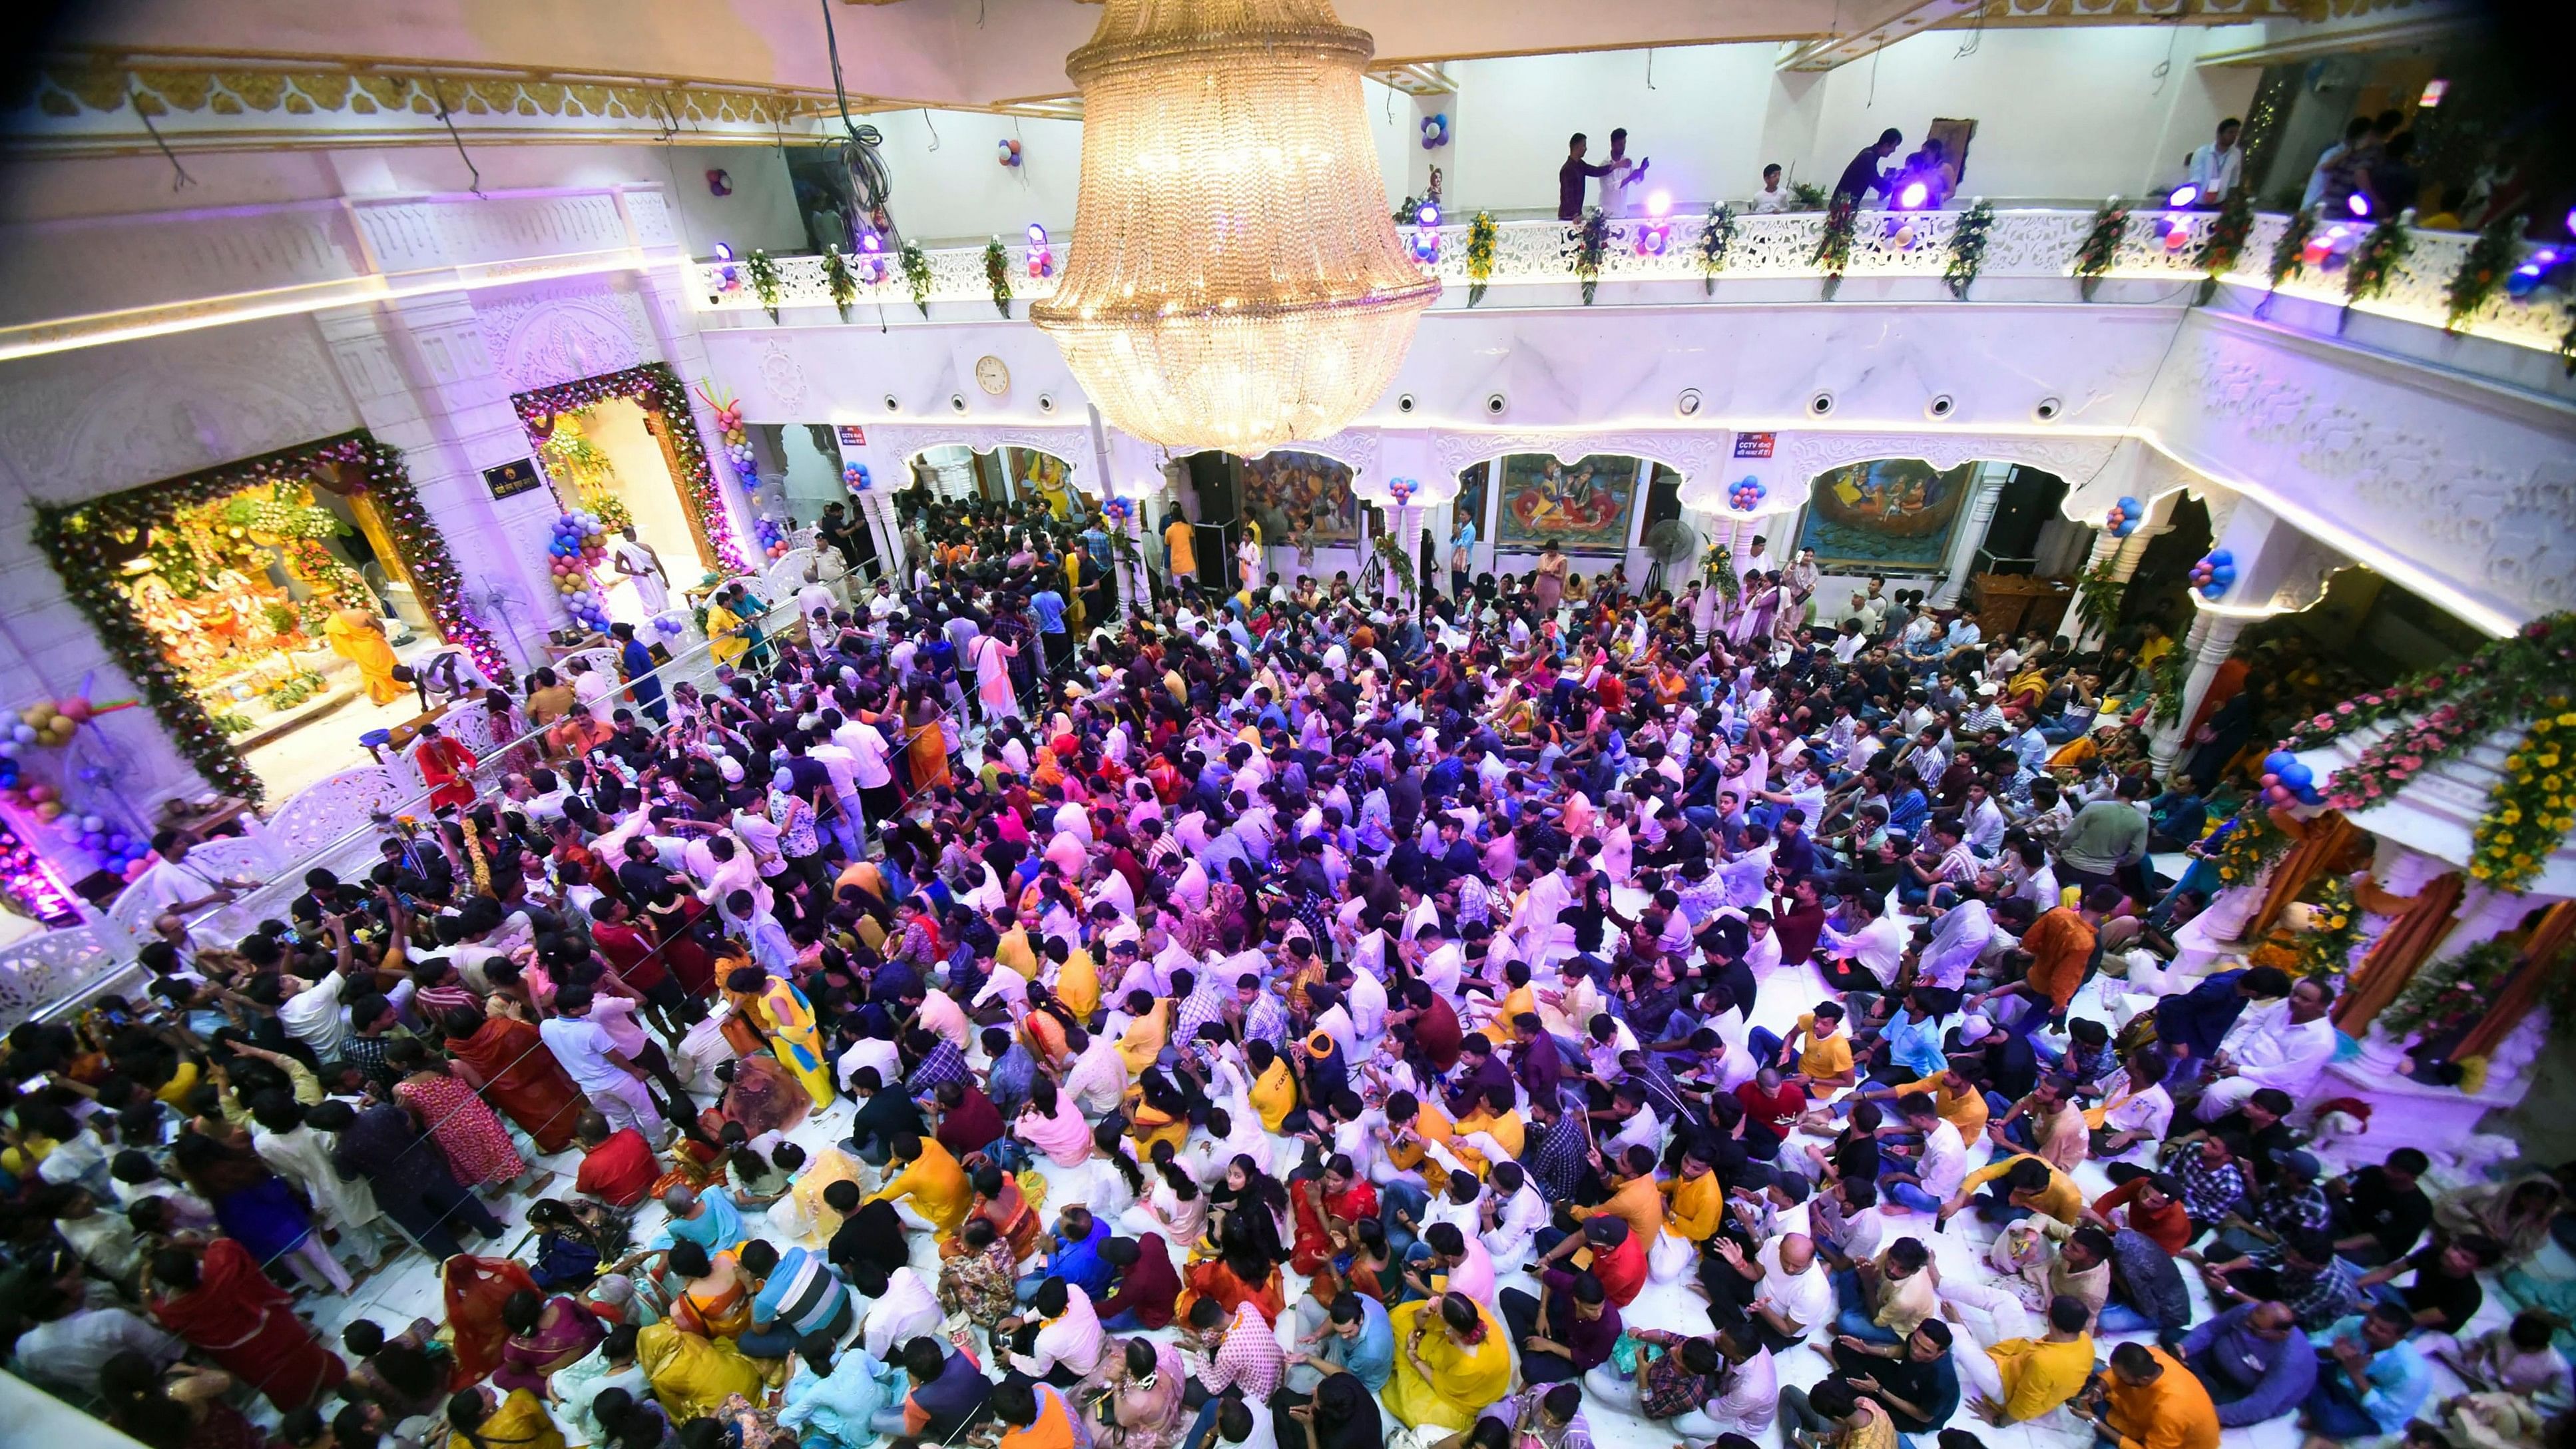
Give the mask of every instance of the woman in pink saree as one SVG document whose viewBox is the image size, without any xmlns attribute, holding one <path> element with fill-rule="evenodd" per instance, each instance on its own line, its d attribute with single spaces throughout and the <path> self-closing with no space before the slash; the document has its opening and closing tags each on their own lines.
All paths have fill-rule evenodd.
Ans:
<svg viewBox="0 0 2576 1449">
<path fill-rule="evenodd" d="M 502 1307 L 502 1319 L 509 1332 L 491 1381 L 502 1390 L 525 1389 L 544 1396 L 551 1374 L 583 1358 L 607 1335 L 601 1320 L 567 1295 L 547 1299 L 531 1289 L 514 1292 Z"/>
</svg>

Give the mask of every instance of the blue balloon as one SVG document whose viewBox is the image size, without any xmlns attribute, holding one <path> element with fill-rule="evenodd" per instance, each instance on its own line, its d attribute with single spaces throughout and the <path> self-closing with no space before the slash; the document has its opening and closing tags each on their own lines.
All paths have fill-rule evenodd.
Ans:
<svg viewBox="0 0 2576 1449">
<path fill-rule="evenodd" d="M 2291 765 L 2296 763 L 2295 755 L 2285 750 L 2276 750 L 2265 757 L 2262 763 L 2262 772 L 2278 775 Z"/>
<path fill-rule="evenodd" d="M 2313 771 L 2308 765 L 2294 758 L 2276 772 L 2282 785 L 2296 792 L 2313 784 Z"/>
<path fill-rule="evenodd" d="M 2210 557 L 2213 562 L 2219 564 L 2233 564 L 2232 551 L 2225 549 L 2220 549 L 2213 552 Z"/>
<path fill-rule="evenodd" d="M 2292 793 L 2302 804 L 2317 805 L 2324 803 L 2324 795 L 2312 784 L 2311 784 L 2295 788 Z"/>
</svg>

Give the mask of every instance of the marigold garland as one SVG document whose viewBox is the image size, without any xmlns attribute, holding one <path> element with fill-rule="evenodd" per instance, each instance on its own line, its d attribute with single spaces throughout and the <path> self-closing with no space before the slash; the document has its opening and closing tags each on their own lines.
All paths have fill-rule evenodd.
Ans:
<svg viewBox="0 0 2576 1449">
<path fill-rule="evenodd" d="M 2368 232 L 2352 254 L 2345 272 L 2346 310 L 2358 303 L 2384 295 L 2391 283 L 2395 268 L 2411 252 L 2412 242 L 2402 213 L 2385 217 Z"/>
<path fill-rule="evenodd" d="M 1498 241 L 1498 225 L 1489 212 L 1479 212 L 1470 223 L 1466 253 L 1466 270 L 1469 281 L 1467 304 L 1471 308 L 1484 298 L 1493 272 Z"/>
<path fill-rule="evenodd" d="M 2292 943 L 2297 965 L 2291 968 L 2294 975 L 2336 982 L 2350 969 L 2352 949 L 2359 942 L 2361 914 L 2348 879 L 2328 879 L 2315 902 L 2311 904 L 2312 929 L 2297 934 Z"/>
<path fill-rule="evenodd" d="M 2278 825 L 2259 796 L 2245 802 L 2218 840 L 2218 847 L 2211 860 L 2223 886 L 2246 884 L 2256 879 L 2291 848 L 2294 839 Z"/>
<path fill-rule="evenodd" d="M 2506 276 L 2515 264 L 2526 215 L 2518 211 L 2491 220 L 2465 255 L 2446 288 L 2446 331 L 2456 332 L 2473 318 L 2503 285 Z"/>
<path fill-rule="evenodd" d="M 1731 544 L 1718 542 L 1711 545 L 1703 556 L 1703 567 L 1713 582 L 1719 596 L 1730 609 L 1738 602 L 1741 591 L 1741 578 L 1735 566 Z"/>
<path fill-rule="evenodd" d="M 984 254 L 984 267 L 993 300 L 1001 316 L 1007 319 L 1011 314 L 1012 291 L 1010 277 L 1010 261 L 1006 250 L 999 238 L 995 237 L 988 241 Z"/>
<path fill-rule="evenodd" d="M 2392 799 L 2414 776 L 2464 753 L 2499 730 L 2526 726 L 2490 791 L 2474 835 L 2468 870 L 2473 879 L 2500 889 L 2517 890 L 2535 877 L 2576 821 L 2576 767 L 2571 767 L 2569 748 L 2576 721 L 2566 681 L 2576 676 L 2576 614 L 2560 613 L 2535 621 L 2510 638 L 2492 641 L 2470 659 L 2340 703 L 2299 726 L 2279 747 L 2294 752 L 2314 749 L 2359 729 L 2403 721 L 2321 785 L 2329 805 L 2352 812 Z"/>
<path fill-rule="evenodd" d="M 66 585 L 66 595 L 95 628 L 110 659 L 127 676 L 182 755 L 217 791 L 258 804 L 266 787 L 228 740 L 229 731 L 210 715 L 115 581 L 119 540 L 145 527 L 160 528 L 181 511 L 254 486 L 309 483 L 323 466 L 336 466 L 349 490 L 369 495 L 422 604 L 447 640 L 466 649 L 486 675 L 507 686 L 513 677 L 494 640 L 466 603 L 461 572 L 414 490 L 398 451 L 363 430 L 75 504 L 35 504 L 34 538 Z"/>
</svg>

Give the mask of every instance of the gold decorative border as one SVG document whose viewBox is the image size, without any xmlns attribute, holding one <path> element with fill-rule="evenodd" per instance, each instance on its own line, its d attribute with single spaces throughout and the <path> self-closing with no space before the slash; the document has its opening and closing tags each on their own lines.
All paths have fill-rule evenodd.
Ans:
<svg viewBox="0 0 2576 1449">
<path fill-rule="evenodd" d="M 733 89 L 693 83 L 539 75 L 449 74 L 422 67 L 378 68 L 335 65 L 308 69 L 245 63 L 196 65 L 67 56 L 39 65 L 0 99 L 0 110 L 15 113 L 31 110 L 59 121 L 131 110 L 144 119 L 184 116 L 242 117 L 256 114 L 438 117 L 443 109 L 460 119 L 506 117 L 670 124 L 782 125 L 817 111 L 827 98 L 798 92 Z"/>
</svg>

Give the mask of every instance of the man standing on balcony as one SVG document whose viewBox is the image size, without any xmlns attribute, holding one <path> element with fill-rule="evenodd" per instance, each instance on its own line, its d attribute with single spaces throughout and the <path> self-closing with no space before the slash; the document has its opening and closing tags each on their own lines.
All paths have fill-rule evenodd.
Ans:
<svg viewBox="0 0 2576 1449">
<path fill-rule="evenodd" d="M 1584 161 L 1588 148 L 1588 136 L 1578 131 L 1570 137 L 1568 158 L 1560 168 L 1558 220 L 1575 221 L 1581 218 L 1587 178 L 1608 175 L 1613 168 L 1608 164 L 1594 165 Z"/>
<path fill-rule="evenodd" d="M 1894 127 L 1882 132 L 1876 143 L 1859 151 L 1847 166 L 1836 185 L 1832 198 L 1838 202 L 1848 198 L 1855 207 L 1866 200 L 1868 192 L 1876 190 L 1883 196 L 1890 195 L 1893 183 L 1891 177 L 1881 173 L 1880 163 L 1898 150 L 1902 143 L 1901 132 Z"/>
<path fill-rule="evenodd" d="M 1600 181 L 1600 209 L 1606 217 L 1619 217 L 1638 214 L 1640 207 L 1637 195 L 1650 163 L 1647 159 L 1630 158 L 1626 153 L 1627 132 L 1625 128 L 1617 128 L 1610 135 L 1609 172 Z"/>
<path fill-rule="evenodd" d="M 2237 143 L 2241 132 L 2241 121 L 2231 116 L 2218 124 L 2213 142 L 2196 149 L 2190 156 L 2188 182 L 2195 190 L 2194 206 L 2214 206 L 2223 201 L 2237 186 L 2241 174 L 2242 152 Z"/>
</svg>

